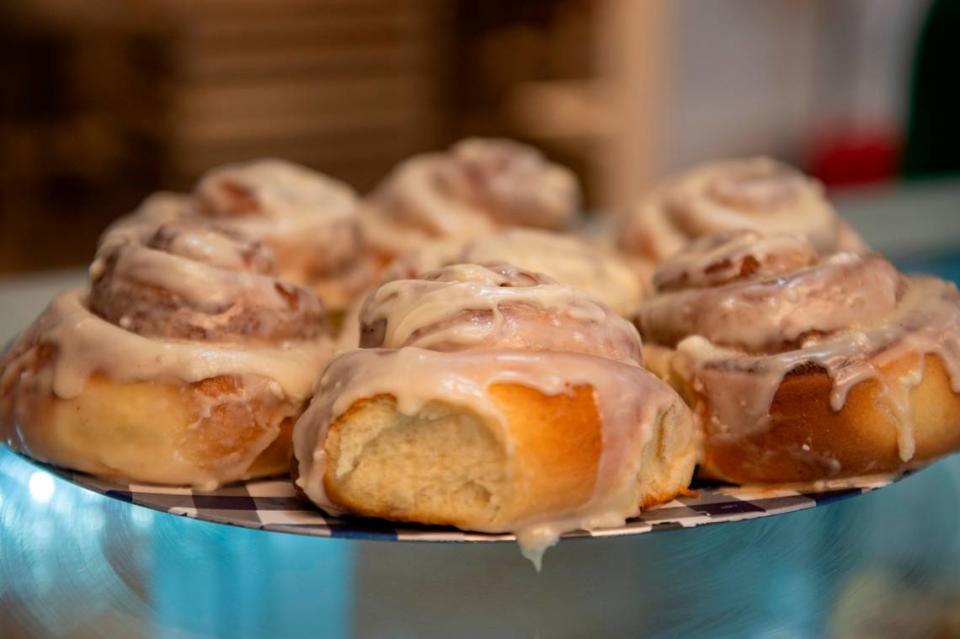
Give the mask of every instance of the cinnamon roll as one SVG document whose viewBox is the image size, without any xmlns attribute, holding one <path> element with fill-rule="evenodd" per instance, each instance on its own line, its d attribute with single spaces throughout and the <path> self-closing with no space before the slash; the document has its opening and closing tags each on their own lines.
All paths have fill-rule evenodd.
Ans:
<svg viewBox="0 0 960 639">
<path fill-rule="evenodd" d="M 623 250 L 658 263 L 679 251 L 696 238 L 714 233 L 736 230 L 751 230 L 767 234 L 788 233 L 805 237 L 818 252 L 867 252 L 867 247 L 855 232 L 840 219 L 824 194 L 820 183 L 790 167 L 767 158 L 755 158 L 722 161 L 703 165 L 669 181 L 641 200 L 619 230 L 619 240 Z"/>
<path fill-rule="evenodd" d="M 214 487 L 224 482 L 284 472 L 290 465 L 292 425 L 305 406 L 331 350 L 324 306 L 310 291 L 277 279 L 273 255 L 267 246 L 233 231 L 182 222 L 126 224 L 107 235 L 90 270 L 91 284 L 87 290 L 72 290 L 58 296 L 0 360 L 0 430 L 9 446 L 42 461 L 96 474 L 164 484 Z"/>
<path fill-rule="evenodd" d="M 613 252 L 600 248 L 579 237 L 547 231 L 520 228 L 502 230 L 482 235 L 465 242 L 456 240 L 437 240 L 426 243 L 417 250 L 394 261 L 385 272 L 384 280 L 417 277 L 428 271 L 456 263 L 483 263 L 508 262 L 528 270 L 545 274 L 562 283 L 574 286 L 607 305 L 621 315 L 632 317 L 645 293 L 644 283 L 628 262 Z"/>
<path fill-rule="evenodd" d="M 301 166 L 277 159 L 265 159 L 245 163 L 231 164 L 212 169 L 201 177 L 191 196 L 168 193 L 157 194 L 148 198 L 132 217 L 135 225 L 147 221 L 158 223 L 183 219 L 191 223 L 201 223 L 237 232 L 266 243 L 273 250 L 278 275 L 285 280 L 308 287 L 321 297 L 328 309 L 336 313 L 345 309 L 352 299 L 369 285 L 374 274 L 374 263 L 363 243 L 356 196 L 347 185 Z M 127 221 L 122 220 L 112 230 L 122 227 Z"/>
<path fill-rule="evenodd" d="M 696 431 L 687 407 L 669 387 L 641 367 L 640 341 L 635 328 L 601 303 L 546 276 L 505 264 L 449 266 L 416 279 L 388 282 L 370 296 L 361 312 L 362 348 L 336 356 L 326 370 L 310 407 L 294 429 L 297 483 L 309 498 L 326 510 L 490 532 L 516 532 L 524 553 L 535 561 L 565 531 L 620 525 L 644 506 L 668 500 L 688 486 L 696 457 Z"/>
<path fill-rule="evenodd" d="M 577 180 L 569 170 L 548 161 L 532 147 L 508 140 L 475 138 L 461 141 L 446 152 L 428 153 L 413 157 L 399 165 L 365 202 L 362 216 L 366 238 L 384 261 L 412 251 L 426 240 L 440 238 L 467 239 L 502 226 L 529 226 L 550 229 L 569 228 L 577 218 L 580 196 Z"/>
<path fill-rule="evenodd" d="M 701 238 L 660 266 L 654 278 L 659 293 L 642 303 L 638 321 L 650 366 L 676 386 L 694 409 L 705 431 L 702 471 L 713 477 L 739 483 L 808 481 L 834 477 L 894 471 L 936 458 L 960 447 L 960 295 L 954 285 L 934 278 L 906 277 L 879 255 L 843 253 L 822 257 L 808 239 L 794 235 L 761 236 L 749 230 Z"/>
</svg>

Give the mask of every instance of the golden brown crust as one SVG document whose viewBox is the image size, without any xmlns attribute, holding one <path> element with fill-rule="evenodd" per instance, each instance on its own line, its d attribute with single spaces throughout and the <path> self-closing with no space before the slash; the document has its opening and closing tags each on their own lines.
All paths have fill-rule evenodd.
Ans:
<svg viewBox="0 0 960 639">
<path fill-rule="evenodd" d="M 899 470 L 934 459 L 960 447 L 960 396 L 952 391 L 958 368 L 955 354 L 960 338 L 960 298 L 955 287 L 938 279 L 905 277 L 879 255 L 840 254 L 819 258 L 809 242 L 799 237 L 738 231 L 701 238 L 660 266 L 655 278 L 662 290 L 642 306 L 637 319 L 643 338 L 657 346 L 645 346 L 645 361 L 655 373 L 675 386 L 694 411 L 704 432 L 703 474 L 739 483 L 802 482 Z"/>
<path fill-rule="evenodd" d="M 427 435 L 410 448 L 415 451 L 428 451 L 433 467 L 443 466 L 442 457 L 471 460 L 459 466 L 480 465 L 479 459 L 493 460 L 496 469 L 486 472 L 486 481 L 465 473 L 438 483 L 435 477 L 420 482 L 414 475 L 427 472 L 424 460 L 410 460 L 412 472 L 400 474 L 400 466 L 377 466 L 388 488 L 373 490 L 363 477 L 365 463 L 378 463 L 371 459 L 380 453 L 369 442 L 358 458 L 346 462 L 351 471 L 341 474 L 336 469 L 357 448 L 349 439 L 351 429 L 360 429 L 373 421 L 376 409 L 387 409 L 395 429 L 405 427 L 392 396 L 381 395 L 357 401 L 331 425 L 324 447 L 328 462 L 323 484 L 327 497 L 335 506 L 356 514 L 393 520 L 456 526 L 463 529 L 492 531 L 509 530 L 509 523 L 535 517 L 540 513 L 574 511 L 592 498 L 603 449 L 602 424 L 592 387 L 579 385 L 570 394 L 548 395 L 520 384 L 498 383 L 490 386 L 489 395 L 505 419 L 511 446 L 506 446 L 498 423 L 477 419 L 489 438 L 461 437 L 459 445 L 491 445 L 486 457 L 460 448 L 450 448 L 438 431 L 421 431 Z M 693 452 L 689 440 L 673 441 L 662 423 L 654 425 L 650 444 L 645 449 L 637 484 L 637 509 L 670 500 L 685 489 L 689 483 Z M 473 482 L 485 494 L 481 500 L 457 488 Z M 401 496 L 389 496 L 389 491 L 405 483 Z M 464 413 L 464 408 L 449 407 L 453 414 Z M 432 491 L 450 492 L 430 499 Z"/>
<path fill-rule="evenodd" d="M 573 388 L 571 394 L 545 395 L 537 390 L 516 384 L 494 384 L 488 390 L 498 410 L 507 418 L 513 436 L 515 460 L 523 460 L 514 467 L 518 484 L 516 489 L 521 496 L 519 509 L 525 510 L 537 507 L 551 512 L 583 504 L 590 498 L 602 451 L 602 425 L 591 387 L 579 386 Z"/>
<path fill-rule="evenodd" d="M 340 416 L 331 427 L 325 447 L 330 461 L 324 484 L 328 496 L 334 504 L 358 514 L 389 519 L 456 526 L 467 529 L 487 529 L 496 523 L 494 518 L 511 519 L 522 517 L 524 513 L 574 507 L 589 500 L 601 453 L 601 427 L 591 388 L 578 387 L 573 394 L 549 396 L 518 384 L 494 384 L 489 390 L 494 403 L 507 419 L 514 444 L 512 457 L 502 451 L 502 474 L 511 477 L 511 499 L 494 509 L 475 509 L 470 512 L 431 507 L 429 503 L 421 503 L 409 509 L 398 509 L 396 504 L 370 499 L 371 495 L 352 493 L 348 482 L 339 481 L 333 471 L 338 466 L 341 433 L 373 403 L 387 400 L 396 411 L 396 401 L 391 397 L 382 395 L 358 401 Z M 496 425 L 485 424 L 485 428 L 495 431 Z M 424 449 L 430 449 L 430 442 L 423 441 Z M 457 451 L 442 451 L 453 455 Z"/>
<path fill-rule="evenodd" d="M 655 371 L 676 387 L 705 425 L 704 449 L 700 470 L 703 475 L 736 483 L 804 482 L 839 476 L 848 476 L 897 471 L 906 466 L 899 454 L 898 433 L 910 424 L 900 424 L 891 407 L 892 398 L 880 379 L 905 375 L 916 367 L 919 354 L 911 353 L 882 368 L 880 378 L 863 380 L 851 389 L 840 411 L 831 409 L 830 395 L 835 385 L 825 371 L 813 367 L 794 371 L 786 376 L 778 388 L 771 406 L 769 428 L 727 440 L 712 433 L 706 416 L 710 413 L 707 394 L 697 390 L 697 382 L 673 366 L 665 376 L 662 365 Z M 952 391 L 947 373 L 939 357 L 926 354 L 923 379 L 910 392 L 911 420 L 916 451 L 909 464 L 921 464 L 960 448 L 960 396 Z"/>
<path fill-rule="evenodd" d="M 292 455 L 292 423 L 300 414 L 330 350 L 323 305 L 311 292 L 274 277 L 274 255 L 261 243 L 236 232 L 183 220 L 159 223 L 146 219 L 123 222 L 105 235 L 91 270 L 91 289 L 69 291 L 55 298 L 0 360 L 0 432 L 11 447 L 42 461 L 95 474 L 155 483 L 214 487 L 222 483 L 284 472 Z"/>
<path fill-rule="evenodd" d="M 13 414 L 5 417 L 5 440 L 13 448 L 42 461 L 95 474 L 161 484 L 211 486 L 238 480 L 284 473 L 290 464 L 292 423 L 303 407 L 275 397 L 260 379 L 220 376 L 192 384 L 152 382 L 117 382 L 95 374 L 77 398 L 60 399 L 41 384 L 18 388 Z"/>
</svg>

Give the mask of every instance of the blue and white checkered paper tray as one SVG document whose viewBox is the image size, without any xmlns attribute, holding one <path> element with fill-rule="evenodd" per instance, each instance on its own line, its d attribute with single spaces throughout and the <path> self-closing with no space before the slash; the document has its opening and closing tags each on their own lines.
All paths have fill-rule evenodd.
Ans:
<svg viewBox="0 0 960 639">
<path fill-rule="evenodd" d="M 365 518 L 333 517 L 322 512 L 298 495 L 287 478 L 250 481 L 209 491 L 121 482 L 50 467 L 51 472 L 85 488 L 119 500 L 167 513 L 236 526 L 323 537 L 394 541 L 443 542 L 490 542 L 515 540 L 514 535 L 470 533 L 447 527 L 405 524 Z M 802 487 L 742 487 L 710 484 L 694 485 L 695 495 L 681 498 L 647 510 L 620 527 L 591 531 L 573 531 L 563 537 L 599 537 L 641 534 L 661 530 L 685 528 L 772 516 L 822 505 L 875 490 L 898 480 L 900 475 L 876 475 L 828 481 Z"/>
</svg>

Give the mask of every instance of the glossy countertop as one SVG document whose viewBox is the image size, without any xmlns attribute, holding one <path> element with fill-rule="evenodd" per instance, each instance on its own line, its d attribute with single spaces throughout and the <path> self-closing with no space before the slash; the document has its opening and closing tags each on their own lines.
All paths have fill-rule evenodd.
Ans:
<svg viewBox="0 0 960 639">
<path fill-rule="evenodd" d="M 417 544 L 316 538 L 236 528 L 154 512 L 81 489 L 0 448 L 0 637 L 702 637 L 806 638 L 811 637 L 960 637 L 960 456 L 944 460 L 894 485 L 870 494 L 801 512 L 752 521 L 622 538 L 567 540 L 547 553 L 543 571 L 537 574 L 513 544 Z M 935 203 L 920 192 L 868 194 L 845 202 L 856 224 L 871 238 L 895 254 L 897 232 L 878 222 L 925 226 L 911 214 L 925 207 L 935 212 L 926 226 L 940 224 L 936 251 L 913 231 L 898 262 L 905 267 L 960 278 L 960 233 L 950 226 L 960 215 L 960 188 L 938 190 Z M 67 272 L 0 281 L 0 340 L 5 341 L 39 311 L 54 291 L 82 281 L 82 272 Z"/>
<path fill-rule="evenodd" d="M 960 457 L 943 461 L 899 483 L 864 496 L 802 512 L 765 519 L 627 538 L 567 540 L 548 552 L 539 575 L 512 544 L 413 544 L 323 539 L 236 528 L 159 513 L 87 492 L 5 451 L 0 456 L 0 636 L 103 637 L 132 636 L 177 637 L 588 637 L 600 636 L 691 637 L 960 637 Z"/>
</svg>

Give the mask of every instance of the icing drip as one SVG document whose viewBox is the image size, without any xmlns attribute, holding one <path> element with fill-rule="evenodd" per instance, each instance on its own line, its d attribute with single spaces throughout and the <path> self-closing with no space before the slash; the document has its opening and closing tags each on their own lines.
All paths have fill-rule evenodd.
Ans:
<svg viewBox="0 0 960 639">
<path fill-rule="evenodd" d="M 241 341 L 216 343 L 144 337 L 115 325 L 90 312 L 86 305 L 84 291 L 72 290 L 57 297 L 37 320 L 24 339 L 40 344 L 50 344 L 56 348 L 56 356 L 52 366 L 52 389 L 57 396 L 67 399 L 79 396 L 91 375 L 97 373 L 118 381 L 179 381 L 190 383 L 222 375 L 257 375 L 276 381 L 275 393 L 299 401 L 309 398 L 319 370 L 329 358 L 332 348 L 327 338 L 278 342 L 274 345 L 252 345 Z M 13 374 L 21 368 L 15 360 L 6 363 L 5 373 Z M 10 353 L 16 354 L 19 348 L 15 344 Z"/>
<path fill-rule="evenodd" d="M 906 463 L 915 453 L 910 393 L 924 378 L 924 355 L 936 355 L 943 363 L 955 392 L 960 392 L 960 295 L 954 285 L 932 278 L 909 278 L 901 275 L 881 257 L 838 254 L 805 268 L 770 279 L 755 274 L 710 288 L 669 291 L 646 302 L 640 312 L 641 333 L 648 339 L 668 345 L 678 341 L 676 365 L 709 399 L 710 436 L 731 441 L 767 429 L 773 400 L 785 377 L 794 371 L 815 368 L 825 371 L 832 381 L 830 405 L 835 412 L 843 409 L 851 389 L 869 379 L 881 384 L 885 405 L 897 426 L 899 455 Z M 705 266 L 725 257 L 723 244 L 693 247 L 662 267 L 670 272 Z M 758 254 L 781 244 L 791 246 L 786 238 L 774 238 L 758 245 Z M 729 241 L 731 256 L 744 253 L 743 236 Z M 904 373 L 896 363 L 915 361 Z"/>
<path fill-rule="evenodd" d="M 472 138 L 460 142 L 450 150 L 459 170 L 449 176 L 451 190 L 484 209 L 501 224 L 538 227 L 556 229 L 567 227 L 572 222 L 579 204 L 579 190 L 574 175 L 568 170 L 558 165 L 550 163 L 533 147 L 504 139 L 484 139 Z"/>
<path fill-rule="evenodd" d="M 363 288 L 372 276 L 372 268 L 364 251 L 356 198 L 349 186 L 310 170 L 281 160 L 268 159 L 214 168 L 200 179 L 192 196 L 163 193 L 152 195 L 130 216 L 115 223 L 105 234 L 100 244 L 118 241 L 135 228 L 144 225 L 180 222 L 207 226 L 263 241 L 273 249 L 277 264 L 277 273 L 284 279 L 308 285 L 320 291 L 331 304 L 345 306 L 350 296 Z"/>
<path fill-rule="evenodd" d="M 800 236 L 782 235 L 764 236 L 754 231 L 734 231 L 705 236 L 693 241 L 687 250 L 676 255 L 657 269 L 654 276 L 654 286 L 661 292 L 684 288 L 698 288 L 721 285 L 748 278 L 771 278 L 813 265 L 817 260 L 817 255 L 812 246 Z"/>
<path fill-rule="evenodd" d="M 58 296 L 11 349 L 5 364 L 3 392 L 11 390 L 16 375 L 33 375 L 38 352 L 50 353 L 51 364 L 39 366 L 39 374 L 51 376 L 48 386 L 60 398 L 78 397 L 92 375 L 99 374 L 116 381 L 178 381 L 190 383 L 222 375 L 266 377 L 277 396 L 303 401 L 309 397 L 319 369 L 332 354 L 323 305 L 311 293 L 275 278 L 272 253 L 262 244 L 227 230 L 181 222 L 158 222 L 129 219 L 106 235 L 91 270 L 90 291 L 74 290 Z"/>
<path fill-rule="evenodd" d="M 495 383 L 518 383 L 549 395 L 564 393 L 577 385 L 592 385 L 603 424 L 603 450 L 592 494 L 586 502 L 564 512 L 543 512 L 518 522 L 492 522 L 486 531 L 499 532 L 507 528 L 516 532 L 524 554 L 537 564 L 544 550 L 555 543 L 564 531 L 621 525 L 636 512 L 634 483 L 640 470 L 641 450 L 652 435 L 652 427 L 668 413 L 684 415 L 686 410 L 674 392 L 647 371 L 637 366 L 576 353 L 542 353 L 500 350 L 441 353 L 408 346 L 397 350 L 361 349 L 335 357 L 323 375 L 316 396 L 294 430 L 294 448 L 301 467 L 297 483 L 315 503 L 332 512 L 338 512 L 325 493 L 323 482 L 327 461 L 323 445 L 328 427 L 357 400 L 383 394 L 395 396 L 401 413 L 412 416 L 428 402 L 441 398 L 448 403 L 460 405 L 501 425 L 501 440 L 509 451 L 511 439 L 504 419 L 486 392 Z"/>
<path fill-rule="evenodd" d="M 265 159 L 242 164 L 231 164 L 216 168 L 201 177 L 196 188 L 196 195 L 201 209 L 209 215 L 228 218 L 259 216 L 289 221 L 298 218 L 350 219 L 354 213 L 355 199 L 350 189 L 342 183 L 300 166 L 279 159 Z"/>
<path fill-rule="evenodd" d="M 502 264 L 489 266 L 462 263 L 426 274 L 421 280 L 396 280 L 383 285 L 369 297 L 361 313 L 361 347 L 384 346 L 390 348 L 417 346 L 439 350 L 460 350 L 492 347 L 592 353 L 613 359 L 640 362 L 640 342 L 635 327 L 573 287 L 556 284 L 548 277 Z"/>
<path fill-rule="evenodd" d="M 639 316 L 642 334 L 654 342 L 671 345 L 691 334 L 703 336 L 718 344 L 754 352 L 775 350 L 815 335 L 827 334 L 857 326 L 870 318 L 889 313 L 896 305 L 901 279 L 893 266 L 879 256 L 860 256 L 845 253 L 835 255 L 814 266 L 772 278 L 747 279 L 716 287 L 680 290 L 662 293 L 642 305 Z"/>
<path fill-rule="evenodd" d="M 468 239 L 488 231 L 499 225 L 521 225 L 548 228 L 562 228 L 570 225 L 576 215 L 579 204 L 579 190 L 574 176 L 567 169 L 550 163 L 535 150 L 527 146 L 505 140 L 467 139 L 445 152 L 416 156 L 399 165 L 369 199 L 363 213 L 364 230 L 369 240 L 391 254 L 402 254 L 415 249 L 428 238 Z"/>
<path fill-rule="evenodd" d="M 497 439 L 510 461 L 516 445 L 510 425 L 490 394 L 492 384 L 516 383 L 549 396 L 573 392 L 580 387 L 590 387 L 601 423 L 601 450 L 589 497 L 580 503 L 559 508 L 546 506 L 522 517 L 501 513 L 477 529 L 490 532 L 515 531 L 524 554 L 538 565 L 544 550 L 555 543 L 562 532 L 619 525 L 636 513 L 643 452 L 663 420 L 668 420 L 672 436 L 687 440 L 688 462 L 692 471 L 695 434 L 689 412 L 674 391 L 640 366 L 640 339 L 635 329 L 608 308 L 572 287 L 560 285 L 545 275 L 504 264 L 457 264 L 424 274 L 419 280 L 393 280 L 371 293 L 360 312 L 361 349 L 339 353 L 325 371 L 310 406 L 294 428 L 294 447 L 299 466 L 298 483 L 313 501 L 332 513 L 338 510 L 325 491 L 324 478 L 351 472 L 352 461 L 329 469 L 325 446 L 330 426 L 358 401 L 382 395 L 394 397 L 399 412 L 412 417 L 431 402 L 439 401 L 465 409 L 497 425 Z"/>
<path fill-rule="evenodd" d="M 385 276 L 386 280 L 414 278 L 432 270 L 455 263 L 488 263 L 507 262 L 528 270 L 545 274 L 563 284 L 572 285 L 606 304 L 622 315 L 628 316 L 634 313 L 643 295 L 642 281 L 625 261 L 577 237 L 533 229 L 507 229 L 482 235 L 464 242 L 457 240 L 434 240 L 392 263 Z"/>
<path fill-rule="evenodd" d="M 127 228 L 122 236 L 114 236 L 104 243 L 91 270 L 90 309 L 108 321 L 147 336 L 218 340 L 229 338 L 268 341 L 315 338 L 325 332 L 325 311 L 319 300 L 307 291 L 276 279 L 273 275 L 273 259 L 266 246 L 225 231 L 180 223 Z"/>
<path fill-rule="evenodd" d="M 271 274 L 275 272 L 275 261 L 272 254 L 260 243 L 223 230 L 199 228 L 178 228 L 174 225 L 160 225 L 152 236 L 147 238 L 147 247 L 158 250 L 223 269 L 237 271 L 264 274 Z"/>
<path fill-rule="evenodd" d="M 280 257 L 291 252 L 298 258 L 311 260 L 310 268 L 319 273 L 335 270 L 352 261 L 362 249 L 356 198 L 350 188 L 342 183 L 305 168 L 281 160 L 267 159 L 244 164 L 227 165 L 210 171 L 198 181 L 195 193 L 199 213 L 212 218 L 218 223 L 269 243 Z M 281 263 L 281 275 L 288 274 Z"/>
<path fill-rule="evenodd" d="M 621 242 L 624 248 L 659 261 L 675 254 L 697 237 L 725 231 L 746 229 L 768 234 L 793 234 L 803 236 L 821 253 L 840 251 L 864 252 L 867 248 L 854 231 L 841 222 L 825 197 L 821 184 L 782 164 L 766 158 L 754 158 L 713 163 L 698 167 L 666 184 L 642 200 L 625 225 Z"/>
</svg>

